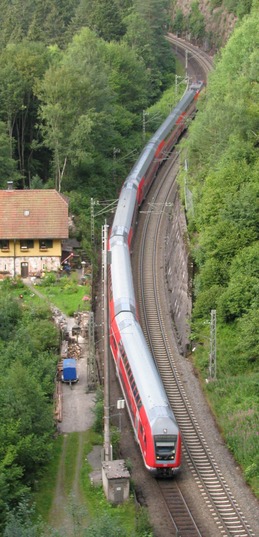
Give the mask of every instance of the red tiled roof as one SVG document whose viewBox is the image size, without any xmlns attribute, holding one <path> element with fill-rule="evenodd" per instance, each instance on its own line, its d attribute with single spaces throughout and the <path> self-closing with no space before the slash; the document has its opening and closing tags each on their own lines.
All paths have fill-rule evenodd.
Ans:
<svg viewBox="0 0 259 537">
<path fill-rule="evenodd" d="M 63 239 L 68 238 L 68 203 L 63 195 L 54 190 L 46 190 L 0 190 L 0 239 L 33 239 L 42 238 Z"/>
</svg>

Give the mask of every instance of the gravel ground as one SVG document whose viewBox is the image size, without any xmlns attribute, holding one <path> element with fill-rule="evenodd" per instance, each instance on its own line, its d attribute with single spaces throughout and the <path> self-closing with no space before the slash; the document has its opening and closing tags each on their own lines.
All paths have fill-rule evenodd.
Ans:
<svg viewBox="0 0 259 537">
<path fill-rule="evenodd" d="M 87 393 L 87 341 L 79 335 L 78 342 L 82 351 L 81 357 L 77 362 L 77 372 L 79 379 L 78 383 L 73 384 L 71 387 L 67 384 L 62 384 L 63 417 L 59 429 L 61 433 L 64 433 L 85 431 L 93 424 L 93 411 L 95 394 L 91 393 Z M 73 318 L 67 318 L 68 330 L 71 335 L 72 326 L 74 326 L 75 322 Z"/>
</svg>

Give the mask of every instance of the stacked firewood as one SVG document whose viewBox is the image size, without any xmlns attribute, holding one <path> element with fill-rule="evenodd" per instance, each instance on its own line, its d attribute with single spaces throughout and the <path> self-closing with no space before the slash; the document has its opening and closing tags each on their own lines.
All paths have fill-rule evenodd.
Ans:
<svg viewBox="0 0 259 537">
<path fill-rule="evenodd" d="M 62 366 L 62 362 L 59 362 L 58 366 L 57 379 L 55 390 L 55 419 L 59 422 L 63 421 L 62 420 L 62 389 L 61 378 Z"/>
<path fill-rule="evenodd" d="M 81 356 L 81 348 L 79 344 L 75 341 L 71 341 L 76 339 L 74 338 L 70 338 L 68 344 L 68 349 L 67 356 L 71 358 L 75 358 L 75 359 L 79 360 Z"/>
</svg>

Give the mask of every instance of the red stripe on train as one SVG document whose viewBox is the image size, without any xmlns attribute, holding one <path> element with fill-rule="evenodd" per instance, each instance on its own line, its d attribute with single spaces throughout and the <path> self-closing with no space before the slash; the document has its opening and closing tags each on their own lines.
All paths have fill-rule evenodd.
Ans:
<svg viewBox="0 0 259 537">
<path fill-rule="evenodd" d="M 163 148 L 165 144 L 165 140 L 162 140 L 159 145 L 155 153 L 155 158 L 158 158 L 160 154 L 161 153 Z"/>
<path fill-rule="evenodd" d="M 184 111 L 178 118 L 176 122 L 177 125 L 184 123 L 185 118 L 186 114 Z"/>
</svg>

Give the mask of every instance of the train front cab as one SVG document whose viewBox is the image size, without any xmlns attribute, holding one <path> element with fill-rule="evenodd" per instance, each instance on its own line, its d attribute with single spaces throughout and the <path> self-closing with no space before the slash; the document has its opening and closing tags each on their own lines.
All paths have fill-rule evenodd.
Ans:
<svg viewBox="0 0 259 537">
<path fill-rule="evenodd" d="M 156 473 L 157 477 L 171 477 L 179 472 L 180 466 L 181 442 L 180 434 L 176 435 L 154 435 L 154 444 L 156 464 Z"/>
<path fill-rule="evenodd" d="M 147 468 L 154 477 L 171 477 L 179 472 L 181 464 L 181 436 L 179 431 L 174 434 L 162 429 L 159 433 L 152 435 L 152 431 L 145 412 L 144 407 L 140 410 L 140 428 L 138 434 L 139 442 L 146 468 Z"/>
</svg>

